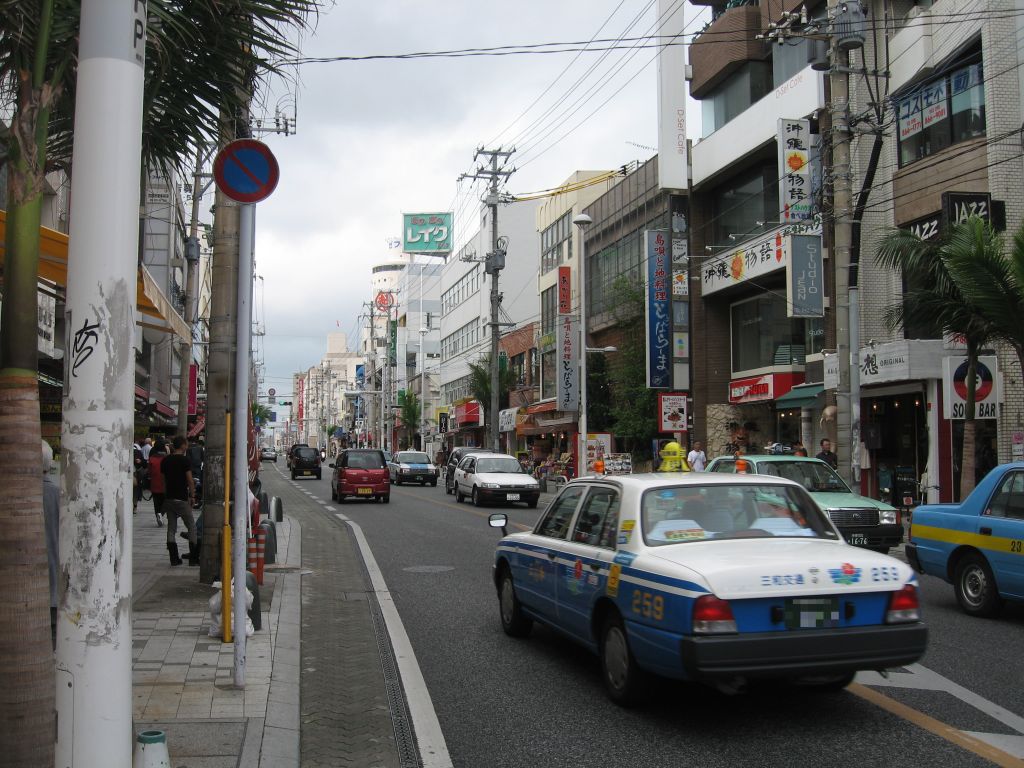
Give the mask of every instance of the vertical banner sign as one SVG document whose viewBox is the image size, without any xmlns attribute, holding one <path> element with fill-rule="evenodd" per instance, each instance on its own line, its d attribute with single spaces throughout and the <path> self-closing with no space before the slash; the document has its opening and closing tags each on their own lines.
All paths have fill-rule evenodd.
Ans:
<svg viewBox="0 0 1024 768">
<path fill-rule="evenodd" d="M 824 317 L 824 275 L 821 237 L 812 235 L 792 235 L 790 239 L 790 257 L 787 263 L 787 317 Z"/>
<path fill-rule="evenodd" d="M 198 365 L 192 362 L 189 366 L 189 376 L 187 400 L 187 414 L 194 417 L 197 413 L 197 396 L 198 374 Z"/>
<path fill-rule="evenodd" d="M 647 365 L 647 388 L 671 388 L 671 326 L 668 255 L 667 250 L 668 230 L 646 230 L 645 235 L 645 250 L 647 261 L 647 289 L 645 293 L 647 321 L 646 355 Z"/>
<path fill-rule="evenodd" d="M 557 353 L 558 359 L 556 385 L 556 395 L 557 411 L 577 411 L 579 407 L 579 359 L 581 351 L 578 345 L 578 322 L 570 315 L 560 315 L 557 322 Z"/>
<path fill-rule="evenodd" d="M 677 3 L 673 0 L 658 0 L 657 4 L 660 23 L 660 34 L 664 43 L 658 51 L 658 181 L 660 189 L 688 190 L 688 155 L 686 121 L 686 50 L 684 32 L 686 3 Z"/>
<path fill-rule="evenodd" d="M 397 320 L 389 320 L 388 353 L 388 365 L 392 367 L 396 366 L 397 362 Z"/>
<path fill-rule="evenodd" d="M 452 212 L 441 213 L 403 214 L 403 252 L 432 255 L 444 255 L 450 253 L 452 249 Z"/>
<path fill-rule="evenodd" d="M 810 124 L 808 120 L 779 118 L 777 140 L 780 167 L 782 176 L 779 186 L 779 195 L 780 220 L 784 223 L 808 220 L 812 215 L 810 148 L 811 144 Z"/>
<path fill-rule="evenodd" d="M 572 309 L 571 296 L 571 267 L 567 266 L 559 266 L 558 271 L 557 314 L 562 315 L 570 314 Z"/>
</svg>

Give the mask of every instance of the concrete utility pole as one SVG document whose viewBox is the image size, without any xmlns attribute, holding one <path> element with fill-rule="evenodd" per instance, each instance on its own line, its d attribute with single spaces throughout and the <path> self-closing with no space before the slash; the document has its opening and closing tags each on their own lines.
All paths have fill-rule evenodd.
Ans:
<svg viewBox="0 0 1024 768">
<path fill-rule="evenodd" d="M 200 252 L 198 239 L 199 209 L 204 188 L 202 169 L 204 162 L 204 148 L 201 143 L 197 148 L 196 165 L 193 176 L 193 184 L 190 229 L 190 233 L 186 246 L 186 285 L 184 311 L 184 319 L 190 330 L 190 336 L 182 343 L 179 385 L 178 418 L 178 434 L 187 435 L 188 425 L 188 399 L 190 383 L 189 378 L 193 347 L 195 284 Z"/>
<path fill-rule="evenodd" d="M 498 224 L 498 205 L 500 198 L 498 190 L 499 179 L 506 179 L 515 172 L 514 168 L 507 170 L 498 168 L 498 158 L 507 159 L 516 152 L 514 148 L 506 151 L 499 148 L 495 150 L 478 149 L 474 155 L 474 162 L 482 155 L 489 156 L 490 168 L 478 167 L 476 173 L 464 175 L 460 178 L 486 179 L 491 183 L 484 201 L 490 207 L 492 228 L 491 251 L 487 255 L 485 262 L 485 272 L 491 276 L 490 305 L 490 327 L 491 333 L 490 368 L 491 378 L 489 411 L 487 418 L 488 433 L 491 450 L 500 451 L 500 437 L 498 420 L 499 410 L 500 361 L 499 356 L 500 331 L 502 324 L 499 317 L 501 297 L 499 290 L 499 274 L 505 265 L 505 250 L 499 247 Z"/>
<path fill-rule="evenodd" d="M 145 4 L 82 0 L 79 40 L 72 193 L 75 203 L 71 221 L 66 313 L 67 351 L 62 433 L 60 572 L 56 659 L 56 700 L 57 720 L 55 766 L 130 765 L 132 758 L 132 441 L 134 425 L 134 335 L 135 327 L 144 77 L 147 17 Z"/>
</svg>

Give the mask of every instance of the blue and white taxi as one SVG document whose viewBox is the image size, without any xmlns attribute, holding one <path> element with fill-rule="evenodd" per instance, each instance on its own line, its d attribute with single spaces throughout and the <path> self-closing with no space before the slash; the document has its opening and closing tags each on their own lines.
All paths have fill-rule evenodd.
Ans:
<svg viewBox="0 0 1024 768">
<path fill-rule="evenodd" d="M 581 478 L 567 483 L 530 532 L 506 534 L 497 547 L 494 574 L 503 629 L 510 636 L 525 636 L 537 620 L 570 636 L 600 655 L 606 689 L 613 700 L 624 705 L 636 702 L 642 691 L 646 672 L 676 679 L 705 681 L 733 691 L 755 678 L 779 678 L 831 689 L 846 687 L 858 670 L 881 670 L 918 661 L 926 650 L 927 630 L 920 617 L 916 574 L 908 565 L 888 556 L 848 545 L 802 486 L 779 477 L 668 473 Z M 491 515 L 491 526 L 506 528 L 507 515 Z"/>
</svg>

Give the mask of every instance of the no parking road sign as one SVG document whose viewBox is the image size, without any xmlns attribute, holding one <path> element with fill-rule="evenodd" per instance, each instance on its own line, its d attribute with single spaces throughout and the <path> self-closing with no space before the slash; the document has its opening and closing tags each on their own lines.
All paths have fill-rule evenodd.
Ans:
<svg viewBox="0 0 1024 768">
<path fill-rule="evenodd" d="M 231 199 L 241 203 L 254 203 L 266 199 L 275 189 L 279 180 L 279 167 L 275 157 L 267 145 L 259 141 L 251 139 L 240 139 L 229 143 L 219 151 L 214 161 L 213 172 L 215 181 L 219 189 Z"/>
</svg>

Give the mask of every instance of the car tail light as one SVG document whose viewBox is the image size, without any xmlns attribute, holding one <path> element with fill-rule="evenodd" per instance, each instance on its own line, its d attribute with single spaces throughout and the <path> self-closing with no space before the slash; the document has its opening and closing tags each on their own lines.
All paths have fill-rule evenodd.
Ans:
<svg viewBox="0 0 1024 768">
<path fill-rule="evenodd" d="M 916 586 L 908 584 L 901 589 L 891 594 L 888 610 L 886 614 L 886 623 L 902 623 L 918 621 L 920 617 L 918 596 Z"/>
<path fill-rule="evenodd" d="M 731 633 L 737 632 L 737 626 L 729 604 L 713 595 L 704 595 L 695 601 L 693 611 L 693 633 L 698 634 L 708 634 Z"/>
</svg>

